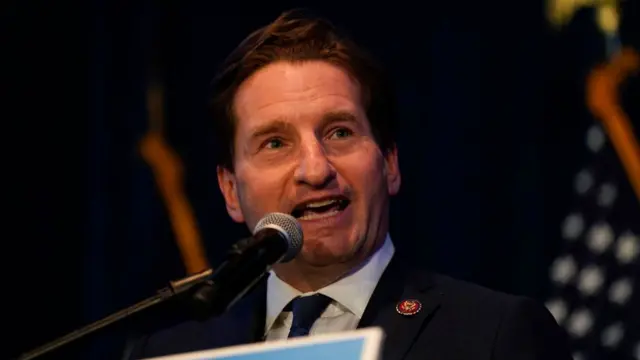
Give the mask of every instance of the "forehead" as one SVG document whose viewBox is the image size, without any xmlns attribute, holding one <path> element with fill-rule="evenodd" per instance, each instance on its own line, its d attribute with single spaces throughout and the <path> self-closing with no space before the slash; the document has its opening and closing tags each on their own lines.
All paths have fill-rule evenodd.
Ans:
<svg viewBox="0 0 640 360">
<path fill-rule="evenodd" d="M 234 99 L 234 109 L 238 122 L 238 130 L 256 125 L 263 122 L 278 119 L 286 119 L 291 120 L 317 117 L 327 112 L 342 111 L 356 113 L 362 112 L 360 90 L 360 86 L 342 68 L 323 61 L 311 61 L 295 63 L 281 61 L 270 64 L 259 70 L 245 81 L 239 88 Z"/>
</svg>

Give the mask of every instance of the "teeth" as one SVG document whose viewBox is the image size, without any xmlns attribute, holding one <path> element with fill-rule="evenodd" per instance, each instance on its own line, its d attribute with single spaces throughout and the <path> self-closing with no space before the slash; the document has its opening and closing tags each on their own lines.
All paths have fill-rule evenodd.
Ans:
<svg viewBox="0 0 640 360">
<path fill-rule="evenodd" d="M 325 206 L 333 203 L 337 201 L 337 200 L 330 199 L 328 200 L 310 203 L 305 206 L 308 208 L 312 208 Z"/>
<path fill-rule="evenodd" d="M 323 213 L 309 213 L 304 215 L 299 218 L 299 220 L 310 220 L 324 218 L 333 216 L 338 214 L 340 212 L 337 210 L 333 210 Z"/>
</svg>

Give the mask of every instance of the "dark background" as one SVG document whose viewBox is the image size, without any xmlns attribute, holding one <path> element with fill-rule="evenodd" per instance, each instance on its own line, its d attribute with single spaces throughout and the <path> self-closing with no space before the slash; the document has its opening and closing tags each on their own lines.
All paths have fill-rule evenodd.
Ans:
<svg viewBox="0 0 640 360">
<path fill-rule="evenodd" d="M 6 125 L 3 148 L 8 202 L 3 225 L 5 277 L 3 327 L 9 334 L 0 351 L 8 356 L 29 349 L 144 298 L 184 273 L 163 203 L 150 170 L 135 148 L 148 126 L 145 98 L 151 62 L 167 84 L 167 136 L 185 164 L 187 191 L 212 263 L 216 263 L 233 241 L 248 234 L 244 227 L 232 224 L 223 207 L 212 160 L 210 124 L 204 109 L 208 84 L 222 58 L 250 31 L 271 21 L 283 10 L 298 5 L 278 3 L 225 5 L 215 2 L 137 2 L 92 0 L 79 5 L 63 5 L 59 2 L 11 2 L 3 4 L 4 80 L 2 121 Z M 347 29 L 382 59 L 394 76 L 401 106 L 399 148 L 403 181 L 401 193 L 393 202 L 392 236 L 402 256 L 418 261 L 428 268 L 503 291 L 530 296 L 543 301 L 548 292 L 548 265 L 560 249 L 559 225 L 570 205 L 573 177 L 583 160 L 584 132 L 591 122 L 583 103 L 583 79 L 589 68 L 605 58 L 604 46 L 589 9 L 581 10 L 568 27 L 558 33 L 545 22 L 543 1 L 471 2 L 444 4 L 311 7 Z"/>
</svg>

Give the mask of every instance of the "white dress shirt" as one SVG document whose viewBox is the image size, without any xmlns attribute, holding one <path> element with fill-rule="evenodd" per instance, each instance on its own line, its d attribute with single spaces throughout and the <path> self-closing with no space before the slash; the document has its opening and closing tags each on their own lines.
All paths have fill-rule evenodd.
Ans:
<svg viewBox="0 0 640 360">
<path fill-rule="evenodd" d="M 381 276 L 391 259 L 395 251 L 394 246 L 388 233 L 384 243 L 358 270 L 339 280 L 313 293 L 319 293 L 328 296 L 333 300 L 313 325 L 309 335 L 356 329 L 372 294 Z M 304 294 L 283 281 L 272 271 L 268 279 L 267 288 L 267 309 L 265 327 L 265 340 L 271 340 L 286 339 L 293 320 L 293 312 L 283 311 L 287 304 L 297 296 L 313 294 L 312 293 Z"/>
</svg>

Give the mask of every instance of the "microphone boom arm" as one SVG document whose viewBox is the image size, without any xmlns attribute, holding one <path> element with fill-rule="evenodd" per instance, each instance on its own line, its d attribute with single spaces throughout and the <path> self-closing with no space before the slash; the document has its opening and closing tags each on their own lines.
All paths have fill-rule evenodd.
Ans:
<svg viewBox="0 0 640 360">
<path fill-rule="evenodd" d="M 20 356 L 15 360 L 30 360 L 50 352 L 64 345 L 115 324 L 131 324 L 133 319 L 140 322 L 132 322 L 135 328 L 151 325 L 153 321 L 169 316 L 187 316 L 202 321 L 210 317 L 222 314 L 266 277 L 273 264 L 292 260 L 302 247 L 303 237 L 302 230 L 296 219 L 288 214 L 278 213 L 270 213 L 257 223 L 253 236 L 236 244 L 229 253 L 227 259 L 217 267 L 215 272 L 211 269 L 206 269 L 198 273 L 176 281 L 170 281 L 168 286 L 158 291 L 151 297 L 70 333 L 58 339 L 37 348 Z M 158 316 L 149 316 L 142 321 L 136 318 L 150 313 Z"/>
<path fill-rule="evenodd" d="M 159 304 L 172 302 L 178 298 L 182 298 L 186 294 L 188 290 L 193 290 L 197 285 L 205 283 L 209 279 L 214 272 L 210 269 L 176 281 L 170 281 L 168 286 L 157 291 L 156 294 L 135 304 L 65 335 L 57 339 L 19 356 L 16 360 L 30 360 L 49 353 L 67 344 L 91 334 L 95 333 L 125 319 L 131 318 L 149 308 L 158 306 Z"/>
</svg>

